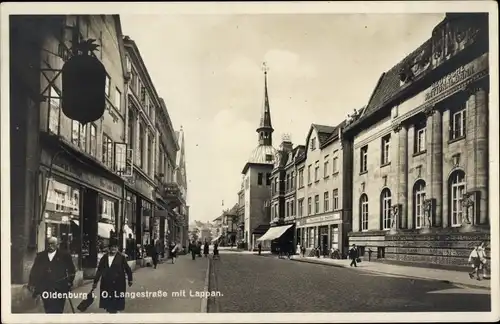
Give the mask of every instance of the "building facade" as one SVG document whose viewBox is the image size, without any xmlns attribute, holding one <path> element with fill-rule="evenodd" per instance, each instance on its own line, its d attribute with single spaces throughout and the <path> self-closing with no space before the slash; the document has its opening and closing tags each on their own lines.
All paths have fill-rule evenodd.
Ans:
<svg viewBox="0 0 500 324">
<path fill-rule="evenodd" d="M 188 195 L 187 174 L 185 148 L 185 136 L 183 128 L 181 126 L 180 130 L 176 132 L 177 141 L 179 146 L 176 162 L 175 177 L 175 183 L 178 185 L 180 194 L 179 196 L 180 200 L 180 204 L 174 209 L 177 215 L 174 229 L 176 240 L 185 246 L 189 246 L 188 230 L 189 218 L 189 207 L 187 204 Z"/>
<path fill-rule="evenodd" d="M 377 253 L 377 257 L 394 260 L 451 265 L 466 265 L 471 246 L 481 241 L 489 242 L 488 183 L 488 110 L 489 86 L 488 57 L 488 16 L 483 14 L 447 14 L 444 20 L 436 26 L 429 40 L 387 72 L 383 74 L 362 115 L 345 130 L 343 138 L 353 146 L 352 168 L 353 228 L 349 241 L 358 245 L 362 255 L 368 248 Z"/>
<path fill-rule="evenodd" d="M 26 282 L 36 252 L 44 250 L 47 237 L 58 237 L 60 248 L 70 251 L 78 271 L 76 281 L 92 276 L 103 248 L 112 235 L 121 235 L 124 179 L 120 174 L 124 167 L 117 152 L 126 146 L 125 139 L 126 125 L 124 48 L 121 38 L 121 24 L 118 16 L 104 15 L 94 16 L 11 16 L 11 146 L 11 177 L 12 203 L 11 218 L 12 234 L 12 283 Z M 75 41 L 95 39 L 99 47 L 93 54 L 101 61 L 107 72 L 105 92 L 106 98 L 106 108 L 103 116 L 97 121 L 83 125 L 66 117 L 62 111 L 61 102 L 62 83 L 61 70 L 65 62 L 76 53 L 70 46 Z"/>
<path fill-rule="evenodd" d="M 343 211 L 343 197 L 344 193 L 343 186 L 343 150 L 341 137 L 343 124 L 333 127 L 313 124 L 310 129 L 306 141 L 304 159 L 297 167 L 298 176 L 297 197 L 297 236 L 301 245 L 306 246 L 306 251 L 310 251 L 314 248 L 320 247 L 321 251 L 326 254 L 332 249 L 339 249 L 342 254 L 347 248 L 347 233 L 350 229 L 349 213 Z"/>
<path fill-rule="evenodd" d="M 271 175 L 277 151 L 272 145 L 272 134 L 274 130 L 272 126 L 270 108 L 267 87 L 267 70 L 265 73 L 265 84 L 264 103 L 260 123 L 257 131 L 259 140 L 258 145 L 253 151 L 242 171 L 244 178 L 245 211 L 244 240 L 249 250 L 256 249 L 258 244 L 256 240 L 266 232 L 269 227 L 270 219 L 270 208 L 269 204 L 270 196 Z"/>
</svg>

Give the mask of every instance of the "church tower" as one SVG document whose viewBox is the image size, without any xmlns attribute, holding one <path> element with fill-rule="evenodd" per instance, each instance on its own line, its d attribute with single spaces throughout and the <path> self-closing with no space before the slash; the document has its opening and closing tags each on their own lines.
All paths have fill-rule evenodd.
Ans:
<svg viewBox="0 0 500 324">
<path fill-rule="evenodd" d="M 278 152 L 272 145 L 272 135 L 274 131 L 271 120 L 271 116 L 268 92 L 267 75 L 268 69 L 265 63 L 263 64 L 264 78 L 264 97 L 259 126 L 256 130 L 258 137 L 258 145 L 252 152 L 242 171 L 243 177 L 243 187 L 245 204 L 244 209 L 244 221 L 245 225 L 244 232 L 244 240 L 248 245 L 249 250 L 256 249 L 258 243 L 256 240 L 266 232 L 269 227 L 270 219 L 270 208 L 269 203 L 270 197 L 271 175 Z M 263 246 L 264 250 L 267 247 Z"/>
</svg>

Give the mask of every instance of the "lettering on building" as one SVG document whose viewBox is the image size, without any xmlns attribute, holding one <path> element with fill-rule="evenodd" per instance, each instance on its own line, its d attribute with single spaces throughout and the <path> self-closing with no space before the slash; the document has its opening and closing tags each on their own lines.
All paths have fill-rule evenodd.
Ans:
<svg viewBox="0 0 500 324">
<path fill-rule="evenodd" d="M 338 213 L 334 213 L 336 214 L 329 215 L 325 215 L 307 218 L 305 221 L 305 224 L 312 223 L 323 222 L 327 221 L 331 221 L 335 220 L 340 219 L 340 214 Z"/>
<path fill-rule="evenodd" d="M 463 66 L 454 71 L 438 81 L 432 84 L 431 89 L 425 96 L 425 101 L 428 101 L 442 93 L 451 88 L 455 85 L 465 80 L 474 75 L 475 71 L 475 65 L 472 64 L 468 66 Z"/>
</svg>

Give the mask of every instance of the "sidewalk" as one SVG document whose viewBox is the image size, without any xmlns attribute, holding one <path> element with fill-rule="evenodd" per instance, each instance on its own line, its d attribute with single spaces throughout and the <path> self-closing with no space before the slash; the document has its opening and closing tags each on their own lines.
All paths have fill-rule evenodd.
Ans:
<svg viewBox="0 0 500 324">
<path fill-rule="evenodd" d="M 379 262 L 372 262 L 364 261 L 357 264 L 357 268 L 351 268 L 350 266 L 351 260 L 340 260 L 327 258 L 305 257 L 294 255 L 291 260 L 295 261 L 327 265 L 331 266 L 349 268 L 361 271 L 365 271 L 374 273 L 396 275 L 410 278 L 414 278 L 441 281 L 469 287 L 473 288 L 490 289 L 490 280 L 485 280 L 479 281 L 475 279 L 470 279 L 468 273 L 461 271 L 457 271 L 425 268 L 399 265 L 387 264 Z"/>
<path fill-rule="evenodd" d="M 208 264 L 208 260 L 204 258 L 197 258 L 194 262 L 189 256 L 182 256 L 177 259 L 175 264 L 165 260 L 155 269 L 151 267 L 140 268 L 133 273 L 133 283 L 132 287 L 127 287 L 127 292 L 143 293 L 144 292 L 167 292 L 169 296 L 145 297 L 126 298 L 125 313 L 198 313 L 206 310 L 203 309 L 206 302 L 203 298 L 190 297 L 190 292 L 202 291 L 206 290 L 206 277 Z M 99 308 L 99 282 L 98 286 L 94 292 L 95 298 L 93 303 L 85 313 L 105 313 L 105 310 Z M 74 294 L 83 293 L 88 293 L 91 288 L 91 282 L 84 285 L 73 290 Z M 43 306 L 40 302 L 36 308 L 27 311 L 24 313 L 43 313 Z M 80 313 L 76 308 L 83 298 L 79 296 L 71 299 L 76 313 Z M 65 313 L 73 313 L 67 300 L 65 308 Z M 172 292 L 181 292 L 180 296 L 172 296 Z M 181 293 L 185 290 L 185 296 Z"/>
</svg>

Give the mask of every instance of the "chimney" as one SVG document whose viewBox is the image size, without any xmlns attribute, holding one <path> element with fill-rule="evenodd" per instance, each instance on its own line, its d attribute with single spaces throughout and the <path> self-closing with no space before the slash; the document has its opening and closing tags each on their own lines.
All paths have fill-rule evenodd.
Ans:
<svg viewBox="0 0 500 324">
<path fill-rule="evenodd" d="M 292 149 L 293 151 L 293 144 L 291 140 L 291 136 L 288 134 L 283 134 L 282 137 L 282 141 L 280 146 L 280 150 L 287 152 L 290 152 Z"/>
</svg>

